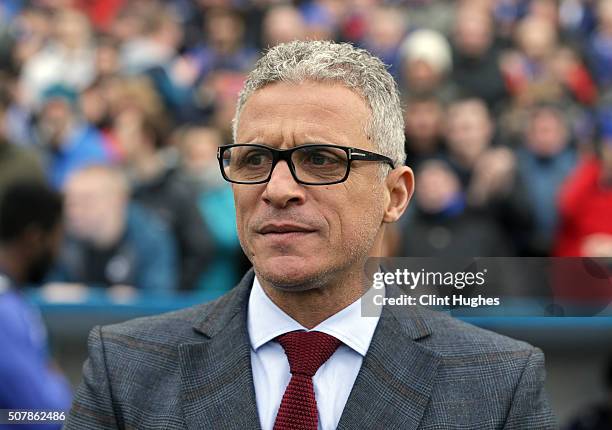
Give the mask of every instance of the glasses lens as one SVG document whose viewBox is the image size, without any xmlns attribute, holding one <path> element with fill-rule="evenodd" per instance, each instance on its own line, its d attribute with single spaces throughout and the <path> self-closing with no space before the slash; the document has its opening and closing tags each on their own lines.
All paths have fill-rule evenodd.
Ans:
<svg viewBox="0 0 612 430">
<path fill-rule="evenodd" d="M 271 170 L 273 158 L 272 152 L 264 148 L 251 145 L 241 145 L 225 149 L 222 155 L 223 166 L 225 174 L 231 181 L 246 182 L 257 182 L 267 179 Z"/>
<path fill-rule="evenodd" d="M 316 184 L 324 184 L 342 180 L 346 175 L 349 163 L 346 151 L 336 148 L 322 145 L 304 147 L 297 150 L 292 154 L 292 161 L 295 167 L 296 174 L 299 180 L 307 183 Z"/>
</svg>

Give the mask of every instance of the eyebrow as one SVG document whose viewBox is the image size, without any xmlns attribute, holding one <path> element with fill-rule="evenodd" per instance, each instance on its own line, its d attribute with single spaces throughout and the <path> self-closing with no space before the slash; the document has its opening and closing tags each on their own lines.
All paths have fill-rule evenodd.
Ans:
<svg viewBox="0 0 612 430">
<path fill-rule="evenodd" d="M 306 145 L 326 145 L 347 146 L 345 145 L 336 143 L 329 141 L 321 141 L 309 140 L 298 144 L 289 146 L 285 149 L 289 149 Z M 273 145 L 268 142 L 248 141 L 250 142 L 236 142 L 236 144 L 245 145 L 262 145 L 277 149 L 280 149 L 280 147 L 276 145 Z"/>
</svg>

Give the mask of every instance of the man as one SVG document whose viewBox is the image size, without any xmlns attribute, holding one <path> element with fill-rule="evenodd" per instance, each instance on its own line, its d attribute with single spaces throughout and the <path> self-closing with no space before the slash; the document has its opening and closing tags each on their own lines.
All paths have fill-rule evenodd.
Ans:
<svg viewBox="0 0 612 430">
<path fill-rule="evenodd" d="M 202 221 L 196 202 L 197 193 L 195 188 L 181 178 L 178 169 L 169 163 L 163 149 L 165 143 L 163 133 L 147 115 L 138 109 L 126 109 L 116 117 L 114 128 L 119 146 L 122 150 L 125 165 L 130 178 L 133 200 L 155 214 L 165 223 L 176 242 L 178 254 L 178 265 L 180 272 L 179 287 L 184 290 L 191 290 L 195 288 L 199 277 L 204 269 L 208 267 L 214 255 L 211 233 Z"/>
<path fill-rule="evenodd" d="M 453 51 L 451 79 L 468 94 L 484 100 L 489 108 L 496 109 L 499 103 L 503 102 L 507 96 L 507 92 L 499 64 L 500 50 L 496 43 L 494 23 L 490 14 L 482 7 L 469 2 L 462 2 L 458 7 L 452 28 L 452 45 Z"/>
<path fill-rule="evenodd" d="M 199 211 L 207 229 L 211 232 L 211 244 L 215 249 L 214 258 L 201 274 L 198 280 L 196 289 L 211 292 L 218 292 L 219 296 L 231 289 L 240 279 L 250 264 L 243 253 L 237 235 L 235 209 L 232 189 L 219 173 L 218 161 L 216 156 L 218 148 L 223 143 L 220 131 L 214 128 L 193 125 L 184 129 L 178 140 L 182 174 L 197 188 L 197 203 Z"/>
<path fill-rule="evenodd" d="M 413 190 L 413 173 L 403 165 L 403 122 L 396 85 L 380 60 L 350 45 L 319 41 L 281 44 L 267 52 L 250 75 L 241 94 L 234 123 L 235 145 L 221 147 L 218 155 L 224 177 L 233 183 L 239 239 L 254 267 L 232 291 L 214 302 L 166 315 L 93 330 L 83 379 L 65 428 L 70 429 L 160 428 L 169 429 L 296 429 L 537 428 L 554 427 L 543 389 L 543 357 L 539 349 L 465 324 L 438 313 L 386 306 L 378 317 L 361 318 L 360 307 L 367 257 L 380 255 L 386 224 L 395 222 L 405 210 Z"/>
<path fill-rule="evenodd" d="M 49 358 L 46 332 L 39 313 L 26 302 L 19 290 L 20 286 L 41 283 L 57 252 L 61 239 L 61 222 L 62 204 L 61 199 L 56 193 L 39 183 L 17 182 L 8 187 L 0 203 L 0 350 L 0 409 L 27 409 L 65 411 L 70 407 L 71 395 L 70 388 L 66 380 L 53 366 Z M 33 427 L 24 425 L 0 426 L 4 429 L 28 429 Z"/>
<path fill-rule="evenodd" d="M 431 257 L 456 259 L 467 256 L 487 257 L 492 256 L 507 256 L 511 253 L 505 234 L 489 214 L 473 208 L 467 204 L 466 194 L 457 174 L 446 161 L 432 159 L 422 163 L 416 171 L 417 182 L 414 201 L 415 211 L 409 218 L 403 228 L 404 233 L 400 255 L 407 257 Z"/>
<path fill-rule="evenodd" d="M 473 210 L 482 212 L 494 220 L 507 237 L 506 241 L 512 245 L 507 253 L 497 254 L 506 256 L 528 254 L 528 244 L 533 232 L 533 212 L 528 190 L 521 175 L 517 173 L 515 153 L 510 148 L 500 145 L 494 145 L 495 124 L 484 101 L 477 98 L 464 98 L 451 103 L 447 111 L 446 141 L 448 148 L 448 160 L 458 174 L 466 193 L 466 201 Z M 488 254 L 480 254 L 481 257 Z"/>
<path fill-rule="evenodd" d="M 39 139 L 45 155 L 47 168 L 47 179 L 55 189 L 61 189 L 71 173 L 85 166 L 93 164 L 109 164 L 113 162 L 113 155 L 103 135 L 93 126 L 83 121 L 77 106 L 77 95 L 73 89 L 60 85 L 54 85 L 43 92 L 43 104 L 37 120 L 37 130 Z"/>
<path fill-rule="evenodd" d="M 557 197 L 564 181 L 576 167 L 577 159 L 576 147 L 572 143 L 572 135 L 568 118 L 561 105 L 541 103 L 535 106 L 531 112 L 523 133 L 522 144 L 517 150 L 517 172 L 528 186 L 526 196 L 533 209 L 534 229 L 529 241 L 529 253 L 533 256 L 541 255 L 545 256 L 550 254 L 553 247 L 555 233 L 559 227 L 558 222 L 559 210 Z"/>
<path fill-rule="evenodd" d="M 558 256 L 574 256 L 607 257 L 612 256 L 612 224 L 609 220 L 609 215 L 612 211 L 612 110 L 603 110 L 600 115 L 595 146 L 595 154 L 582 157 L 576 169 L 570 173 L 562 185 L 557 197 L 559 212 L 559 227 L 556 233 L 554 254 Z"/>
<path fill-rule="evenodd" d="M 66 200 L 67 236 L 53 281 L 110 287 L 109 294 L 153 293 L 163 293 L 174 290 L 176 286 L 176 252 L 174 240 L 162 222 L 144 209 L 130 202 L 128 184 L 122 172 L 111 166 L 90 166 L 73 173 L 68 180 L 65 188 Z"/>
</svg>

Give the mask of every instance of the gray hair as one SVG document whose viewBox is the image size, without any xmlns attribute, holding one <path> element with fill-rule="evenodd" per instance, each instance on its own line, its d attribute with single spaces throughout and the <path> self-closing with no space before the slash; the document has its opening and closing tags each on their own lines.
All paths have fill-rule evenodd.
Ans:
<svg viewBox="0 0 612 430">
<path fill-rule="evenodd" d="M 365 124 L 364 131 L 366 136 L 373 141 L 380 153 L 389 157 L 397 168 L 405 163 L 404 134 L 404 123 L 397 85 L 382 61 L 365 50 L 357 48 L 347 43 L 337 43 L 329 41 L 295 41 L 274 46 L 257 62 L 254 69 L 248 76 L 244 86 L 239 95 L 235 116 L 233 120 L 233 139 L 235 143 L 240 114 L 247 100 L 256 91 L 269 84 L 280 82 L 298 83 L 306 81 L 339 83 L 354 91 L 363 98 L 371 111 L 370 120 Z"/>
</svg>

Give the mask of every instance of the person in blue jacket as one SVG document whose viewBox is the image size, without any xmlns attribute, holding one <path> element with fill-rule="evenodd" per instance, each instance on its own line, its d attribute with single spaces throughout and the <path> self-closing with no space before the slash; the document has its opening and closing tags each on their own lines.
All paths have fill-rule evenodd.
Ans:
<svg viewBox="0 0 612 430">
<path fill-rule="evenodd" d="M 92 165 L 77 171 L 70 176 L 64 189 L 66 201 L 66 236 L 51 281 L 83 286 L 107 288 L 109 293 L 124 291 L 129 293 L 156 294 L 172 293 L 176 289 L 178 275 L 176 241 L 163 221 L 145 208 L 131 201 L 126 177 L 122 171 L 113 167 L 101 165 Z"/>
<path fill-rule="evenodd" d="M 62 201 L 59 195 L 42 184 L 19 182 L 8 187 L 0 204 L 0 409 L 23 410 L 68 411 L 72 394 L 69 384 L 50 360 L 45 328 L 37 310 L 28 303 L 22 295 L 20 287 L 42 282 L 58 251 L 62 233 Z M 30 427 L 26 424 L 13 425 L 1 424 L 0 428 L 26 430 L 30 428 L 43 428 L 39 426 Z"/>
</svg>

